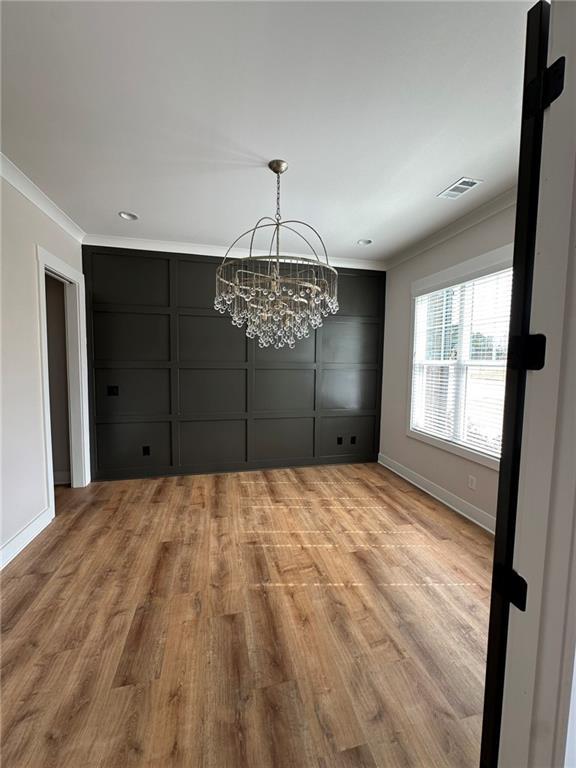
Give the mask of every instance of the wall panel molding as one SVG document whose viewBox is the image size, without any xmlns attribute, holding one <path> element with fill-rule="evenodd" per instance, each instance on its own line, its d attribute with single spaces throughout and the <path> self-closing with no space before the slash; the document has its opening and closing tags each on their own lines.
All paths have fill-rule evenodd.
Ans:
<svg viewBox="0 0 576 768">
<path fill-rule="evenodd" d="M 210 256 L 86 246 L 83 251 L 87 290 L 94 478 L 101 479 L 253 469 L 265 467 L 376 460 L 378 443 L 385 289 L 385 273 L 339 269 L 341 312 L 292 350 L 261 349 L 212 307 L 218 261 Z"/>
</svg>

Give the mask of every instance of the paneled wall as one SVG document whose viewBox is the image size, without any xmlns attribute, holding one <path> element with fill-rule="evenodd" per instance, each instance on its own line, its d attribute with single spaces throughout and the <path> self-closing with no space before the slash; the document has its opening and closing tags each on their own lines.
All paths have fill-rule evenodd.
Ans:
<svg viewBox="0 0 576 768">
<path fill-rule="evenodd" d="M 367 460 L 376 459 L 378 446 L 385 284 L 384 273 L 339 269 L 340 312 L 293 350 L 262 349 L 212 308 L 218 260 L 209 257 L 85 246 L 83 250 L 87 286 L 93 476 L 102 479 Z"/>
</svg>

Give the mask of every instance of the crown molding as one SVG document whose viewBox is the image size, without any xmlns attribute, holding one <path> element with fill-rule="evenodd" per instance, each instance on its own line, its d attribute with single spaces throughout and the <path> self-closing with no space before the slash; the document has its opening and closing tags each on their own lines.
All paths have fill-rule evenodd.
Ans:
<svg viewBox="0 0 576 768">
<path fill-rule="evenodd" d="M 193 253 L 223 258 L 227 250 L 226 246 L 201 244 L 183 241 L 158 240 L 120 236 L 88 235 L 4 154 L 0 152 L 0 176 L 34 204 L 68 234 L 82 244 L 99 246 L 189 254 Z M 475 226 L 516 204 L 516 187 L 514 187 L 425 238 L 414 245 L 390 257 L 376 260 L 364 259 L 334 259 L 330 261 L 335 267 L 383 271 L 390 269 L 431 249 Z M 234 249 L 234 255 L 239 257 L 248 255 L 248 249 Z M 262 250 L 258 255 L 266 255 Z"/>
<path fill-rule="evenodd" d="M 202 244 L 183 241 L 160 240 L 120 236 L 88 235 L 4 154 L 0 152 L 0 175 L 12 186 L 64 230 L 68 234 L 83 245 L 88 245 L 189 254 L 200 254 L 217 258 L 223 258 L 227 250 L 226 246 Z M 331 260 L 331 264 L 337 267 L 382 271 L 386 268 L 382 260 L 352 259 Z M 234 256 L 248 256 L 248 249 L 234 248 Z M 254 251 L 259 255 L 266 255 L 265 251 Z"/>
<path fill-rule="evenodd" d="M 81 243 L 86 233 L 9 159 L 2 153 L 0 153 L 0 175 L 12 186 L 58 225 L 69 235 Z"/>
<path fill-rule="evenodd" d="M 427 237 L 401 252 L 388 258 L 384 262 L 384 269 L 390 269 L 419 255 L 445 242 L 507 209 L 516 206 L 517 187 L 513 187 L 441 229 L 436 231 Z"/>
<path fill-rule="evenodd" d="M 227 251 L 227 247 L 181 241 L 160 240 L 119 236 L 85 235 L 83 245 L 163 252 L 204 255 L 222 259 Z M 343 268 L 361 269 L 377 271 L 384 271 L 386 267 L 383 261 L 374 261 L 363 259 L 355 259 L 330 259 L 332 266 Z M 244 257 L 249 255 L 249 250 L 245 248 L 234 248 L 233 253 L 234 257 Z M 268 251 L 255 250 L 252 252 L 256 255 L 267 255 Z M 303 255 L 301 254 L 285 254 L 289 255 Z"/>
</svg>

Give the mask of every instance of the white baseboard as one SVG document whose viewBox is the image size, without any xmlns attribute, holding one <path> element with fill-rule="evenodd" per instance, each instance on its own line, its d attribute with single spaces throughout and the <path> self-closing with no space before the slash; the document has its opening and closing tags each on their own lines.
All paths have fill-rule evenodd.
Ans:
<svg viewBox="0 0 576 768">
<path fill-rule="evenodd" d="M 407 467 L 380 453 L 377 458 L 379 463 L 460 514 L 478 525 L 493 534 L 495 529 L 495 518 L 488 513 L 445 489 Z"/>
<path fill-rule="evenodd" d="M 70 470 L 54 470 L 54 485 L 70 485 L 71 479 Z"/>
<path fill-rule="evenodd" d="M 0 547 L 0 569 L 4 567 L 14 558 L 51 522 L 54 517 L 54 510 L 48 507 L 43 510 L 32 520 Z"/>
</svg>

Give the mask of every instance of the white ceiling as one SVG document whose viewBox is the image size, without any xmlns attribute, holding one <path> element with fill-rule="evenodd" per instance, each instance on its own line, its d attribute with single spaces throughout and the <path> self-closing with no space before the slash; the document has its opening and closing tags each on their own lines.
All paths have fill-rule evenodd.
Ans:
<svg viewBox="0 0 576 768">
<path fill-rule="evenodd" d="M 336 2 L 197 3 L 193 2 L 4 2 L 3 7 L 2 135 L 4 153 L 87 233 L 225 246 L 274 207 L 274 176 L 264 167 L 271 157 L 287 158 L 291 167 L 283 179 L 283 214 L 305 219 L 321 230 L 334 261 L 387 259 L 515 185 L 518 146 L 526 2 Z M 435 195 L 462 175 L 486 180 L 459 200 L 437 199 Z M 119 210 L 136 211 L 141 220 L 129 224 L 116 216 Z M 355 245 L 360 237 L 375 241 L 368 249 Z"/>
</svg>

